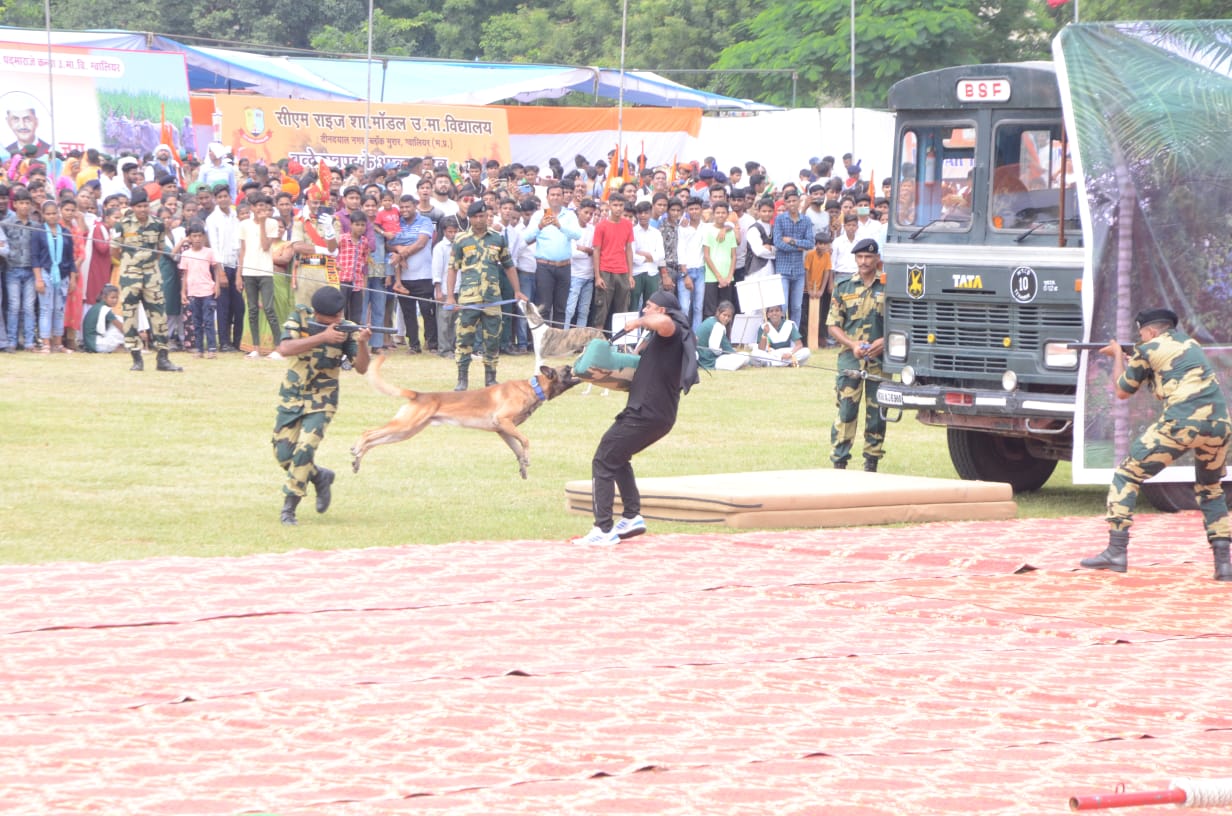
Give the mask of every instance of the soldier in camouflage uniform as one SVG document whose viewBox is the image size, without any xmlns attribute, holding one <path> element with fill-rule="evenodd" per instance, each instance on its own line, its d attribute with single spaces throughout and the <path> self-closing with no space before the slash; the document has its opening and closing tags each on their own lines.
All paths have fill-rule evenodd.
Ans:
<svg viewBox="0 0 1232 816">
<path fill-rule="evenodd" d="M 864 471 L 875 472 L 882 457 L 886 425 L 875 399 L 877 379 L 882 373 L 880 360 L 884 344 L 884 288 L 879 275 L 879 247 L 875 240 L 865 238 L 852 247 L 859 273 L 835 286 L 827 322 L 829 334 L 841 347 L 838 359 L 839 373 L 836 380 L 837 414 L 831 433 L 832 449 L 831 460 L 835 469 L 846 469 L 857 429 L 860 399 L 863 390 L 865 404 Z M 871 376 L 868 380 L 842 373 L 861 369 Z"/>
<path fill-rule="evenodd" d="M 1114 340 L 1099 352 L 1114 359 L 1113 387 L 1118 399 L 1128 399 L 1146 382 L 1163 403 L 1163 414 L 1135 441 L 1114 475 L 1107 499 L 1107 518 L 1110 528 L 1110 541 L 1104 552 L 1080 562 L 1083 567 L 1126 572 L 1129 533 L 1141 484 L 1190 451 L 1194 453 L 1196 499 L 1204 518 L 1206 535 L 1213 552 L 1216 581 L 1232 581 L 1232 564 L 1229 559 L 1230 525 L 1222 486 L 1232 429 L 1224 396 L 1203 348 L 1177 327 L 1178 316 L 1167 308 L 1142 311 L 1136 319 L 1141 340 L 1126 362 L 1124 349 Z"/>
<path fill-rule="evenodd" d="M 504 235 L 489 228 L 489 213 L 484 202 L 476 201 L 467 210 L 470 228 L 455 238 L 447 272 L 446 305 L 457 310 L 455 354 L 458 368 L 458 380 L 454 391 L 465 391 L 468 387 L 468 373 L 477 331 L 483 331 L 485 367 L 485 387 L 496 384 L 496 367 L 499 353 L 501 324 L 501 270 L 505 271 L 512 286 L 514 299 L 526 301 L 526 297 L 520 290 L 517 274 Z M 459 285 L 455 301 L 455 284 Z"/>
<path fill-rule="evenodd" d="M 314 455 L 337 408 L 339 386 L 338 375 L 344 355 L 353 361 L 354 371 L 364 374 L 370 361 L 368 341 L 372 332 L 366 328 L 349 335 L 333 327 L 341 320 L 345 305 L 344 295 L 335 287 L 325 286 L 313 293 L 312 307 L 298 306 L 284 324 L 278 351 L 291 362 L 280 388 L 280 399 L 272 442 L 277 461 L 286 472 L 281 522 L 290 526 L 297 523 L 295 513 L 310 481 L 316 489 L 316 512 L 323 513 L 329 508 L 334 471 L 314 465 Z M 315 333 L 309 326 L 309 321 L 325 324 L 325 329 Z"/>
<path fill-rule="evenodd" d="M 131 213 L 119 220 L 113 229 L 111 252 L 113 260 L 118 260 L 125 343 L 132 357 L 133 363 L 130 370 L 141 371 L 144 367 L 138 330 L 137 306 L 143 304 L 150 326 L 151 339 L 157 352 L 157 371 L 182 371 L 181 367 L 171 363 L 168 357 L 167 322 L 163 291 L 163 279 L 159 265 L 165 234 L 164 224 L 158 219 L 150 216 L 148 198 L 144 189 L 139 187 L 130 196 Z"/>
</svg>

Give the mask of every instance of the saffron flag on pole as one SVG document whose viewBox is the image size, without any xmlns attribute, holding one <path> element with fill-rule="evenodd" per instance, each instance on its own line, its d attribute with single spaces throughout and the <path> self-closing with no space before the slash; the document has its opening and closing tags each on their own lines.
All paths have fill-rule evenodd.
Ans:
<svg viewBox="0 0 1232 816">
<path fill-rule="evenodd" d="M 165 104 L 160 106 L 160 143 L 169 147 L 172 153 L 171 160 L 175 168 L 178 186 L 184 186 L 184 181 L 182 167 L 177 151 L 173 127 L 166 121 L 165 108 Z"/>
</svg>

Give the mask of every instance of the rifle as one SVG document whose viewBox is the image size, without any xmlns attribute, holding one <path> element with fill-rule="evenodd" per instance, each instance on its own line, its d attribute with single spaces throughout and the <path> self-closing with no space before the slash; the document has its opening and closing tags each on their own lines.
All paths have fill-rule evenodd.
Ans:
<svg viewBox="0 0 1232 816">
<path fill-rule="evenodd" d="M 1067 348 L 1078 350 L 1092 350 L 1096 351 L 1105 347 L 1108 343 L 1082 343 L 1076 342 L 1067 344 Z M 1132 353 L 1134 349 L 1133 344 L 1120 344 L 1123 351 L 1128 354 Z"/>
<path fill-rule="evenodd" d="M 372 326 L 363 326 L 350 321 L 343 320 L 331 326 L 349 336 L 363 329 L 368 329 L 375 334 L 379 334 L 392 335 L 396 333 L 395 329 L 391 328 Z M 308 327 L 312 329 L 314 334 L 323 331 L 330 326 L 316 321 L 308 321 Z"/>
</svg>

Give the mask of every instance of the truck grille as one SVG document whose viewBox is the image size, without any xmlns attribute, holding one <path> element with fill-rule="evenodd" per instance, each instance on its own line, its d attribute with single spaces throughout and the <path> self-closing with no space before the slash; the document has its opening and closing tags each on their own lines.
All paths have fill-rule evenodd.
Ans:
<svg viewBox="0 0 1232 816">
<path fill-rule="evenodd" d="M 919 301 L 904 299 L 890 299 L 887 304 L 887 322 L 895 329 L 905 329 L 916 348 L 933 348 L 933 364 L 938 371 L 952 371 L 956 373 L 998 373 L 1004 370 L 1004 361 L 1010 351 L 1038 351 L 1047 340 L 1059 338 L 1081 339 L 1082 318 L 1080 304 L 983 304 L 976 302 Z M 1004 344 L 1005 337 L 1012 338 L 1012 349 L 1007 349 Z M 930 332 L 935 336 L 933 344 L 927 343 Z"/>
</svg>

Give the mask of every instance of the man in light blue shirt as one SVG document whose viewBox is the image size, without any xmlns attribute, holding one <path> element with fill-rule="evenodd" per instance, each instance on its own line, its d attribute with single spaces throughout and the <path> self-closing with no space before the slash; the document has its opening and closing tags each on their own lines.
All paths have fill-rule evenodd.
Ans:
<svg viewBox="0 0 1232 816">
<path fill-rule="evenodd" d="M 545 321 L 563 327 L 567 319 L 566 312 L 571 274 L 573 242 L 581 238 L 582 232 L 575 214 L 564 207 L 564 192 L 561 184 L 554 182 L 546 189 L 547 207 L 533 214 L 522 236 L 526 242 L 533 243 L 536 261 L 536 305 Z"/>
</svg>

